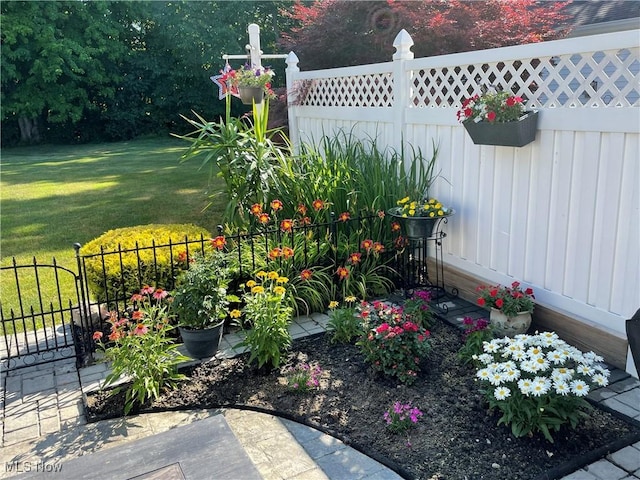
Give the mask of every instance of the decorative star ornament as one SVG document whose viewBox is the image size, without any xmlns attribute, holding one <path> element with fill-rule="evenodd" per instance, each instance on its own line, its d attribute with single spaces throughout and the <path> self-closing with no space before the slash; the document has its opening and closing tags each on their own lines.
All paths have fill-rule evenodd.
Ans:
<svg viewBox="0 0 640 480">
<path fill-rule="evenodd" d="M 219 75 L 211 76 L 210 78 L 219 88 L 219 99 L 222 100 L 229 94 L 234 96 L 239 97 L 237 86 L 231 84 L 230 79 L 232 75 L 233 70 L 228 62 L 227 62 L 222 70 L 221 70 Z"/>
</svg>

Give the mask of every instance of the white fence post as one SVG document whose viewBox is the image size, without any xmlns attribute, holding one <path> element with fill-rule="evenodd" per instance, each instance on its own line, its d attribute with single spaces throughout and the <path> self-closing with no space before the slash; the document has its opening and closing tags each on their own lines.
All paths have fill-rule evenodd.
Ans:
<svg viewBox="0 0 640 480">
<path fill-rule="evenodd" d="M 260 27 L 256 24 L 251 24 L 248 26 L 249 42 L 249 50 L 252 67 L 260 68 L 262 67 L 261 60 L 261 56 L 262 54 L 260 46 Z"/>
<path fill-rule="evenodd" d="M 297 152 L 299 148 L 299 137 L 297 111 L 296 106 L 299 100 L 298 97 L 298 91 L 296 91 L 295 80 L 296 74 L 300 72 L 298 65 L 299 60 L 294 52 L 290 52 L 287 57 L 286 61 L 287 65 L 286 72 L 287 108 L 288 114 L 289 138 L 295 151 Z"/>
<path fill-rule="evenodd" d="M 411 88 L 411 73 L 406 74 L 406 62 L 413 59 L 414 55 L 410 48 L 415 44 L 407 31 L 403 29 L 398 34 L 394 40 L 393 46 L 396 50 L 393 56 L 393 91 L 394 99 L 393 103 L 394 143 L 394 148 L 400 150 L 405 139 L 406 131 L 406 119 L 405 111 L 409 104 L 410 98 L 412 98 Z"/>
</svg>

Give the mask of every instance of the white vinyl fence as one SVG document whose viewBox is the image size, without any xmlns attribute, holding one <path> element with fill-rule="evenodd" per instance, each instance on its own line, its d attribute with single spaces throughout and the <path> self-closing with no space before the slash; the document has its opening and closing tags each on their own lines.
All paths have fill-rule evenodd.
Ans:
<svg viewBox="0 0 640 480">
<path fill-rule="evenodd" d="M 639 30 L 427 58 L 413 59 L 411 37 L 403 30 L 395 39 L 396 54 L 389 63 L 300 73 L 294 53 L 288 57 L 288 71 L 290 135 L 294 143 L 315 141 L 340 129 L 364 139 L 376 138 L 379 146 L 399 147 L 403 141 L 429 154 L 433 140 L 439 145 L 438 167 L 447 181 L 439 180 L 431 193 L 458 211 L 446 227 L 445 262 L 489 282 L 508 284 L 515 280 L 534 288 L 538 302 L 625 337 L 625 322 L 640 306 L 640 169 Z M 522 148 L 475 146 L 455 117 L 463 100 L 489 85 L 511 91 L 527 100 L 526 107 L 540 111 L 536 141 Z"/>
</svg>

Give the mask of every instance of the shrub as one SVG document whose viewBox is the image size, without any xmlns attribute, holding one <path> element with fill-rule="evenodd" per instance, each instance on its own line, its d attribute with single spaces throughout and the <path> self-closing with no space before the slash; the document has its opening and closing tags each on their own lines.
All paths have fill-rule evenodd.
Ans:
<svg viewBox="0 0 640 480">
<path fill-rule="evenodd" d="M 375 370 L 394 377 L 406 384 L 413 384 L 420 369 L 420 362 L 430 352 L 429 331 L 406 319 L 401 307 L 377 301 L 370 304 L 364 302 L 358 307 L 364 323 L 370 322 L 373 327 L 366 336 L 362 337 L 357 343 L 365 357 L 366 361 L 370 362 Z"/>
<path fill-rule="evenodd" d="M 157 285 L 169 289 L 173 287 L 174 275 L 186 268 L 187 264 L 185 240 L 194 241 L 211 236 L 207 230 L 193 225 L 183 224 L 165 225 L 151 224 L 142 226 L 130 227 L 111 230 L 84 245 L 79 252 L 83 256 L 89 290 L 97 301 L 111 303 L 119 299 L 127 299 L 146 284 Z M 192 246 L 190 250 L 199 248 Z"/>
</svg>

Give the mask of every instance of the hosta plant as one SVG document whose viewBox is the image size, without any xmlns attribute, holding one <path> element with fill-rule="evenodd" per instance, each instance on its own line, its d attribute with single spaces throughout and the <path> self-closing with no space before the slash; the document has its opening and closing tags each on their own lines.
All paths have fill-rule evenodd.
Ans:
<svg viewBox="0 0 640 480">
<path fill-rule="evenodd" d="M 141 404 L 150 399 L 157 399 L 164 388 L 175 386 L 177 382 L 186 378 L 176 370 L 179 363 L 189 360 L 177 351 L 177 345 L 169 335 L 171 329 L 166 304 L 167 291 L 146 286 L 140 292 L 133 295 L 131 299 L 131 309 L 121 315 L 112 311 L 109 321 L 111 327 L 107 343 L 103 342 L 103 332 L 96 332 L 93 338 L 105 352 L 107 360 L 111 362 L 111 373 L 105 378 L 105 386 L 111 385 L 122 379 L 130 381 L 112 390 L 113 395 L 125 389 L 125 399 L 124 414 L 128 414 L 135 404 Z"/>
<path fill-rule="evenodd" d="M 541 432 L 549 442 L 553 442 L 552 434 L 565 425 L 575 428 L 590 406 L 585 399 L 591 388 L 608 385 L 609 371 L 599 363 L 604 360 L 593 352 L 585 353 L 561 340 L 555 332 L 544 332 L 533 335 L 520 334 L 513 338 L 507 337 L 495 339 L 483 344 L 484 353 L 478 356 L 480 367 L 476 374 L 491 408 L 499 410 L 502 415 L 497 424 L 510 425 L 513 434 L 518 437 Z"/>
<path fill-rule="evenodd" d="M 386 375 L 395 377 L 400 381 L 407 384 L 413 384 L 420 369 L 420 363 L 428 354 L 431 348 L 429 340 L 430 332 L 405 317 L 402 307 L 379 301 L 375 301 L 371 303 L 363 302 L 359 305 L 359 313 L 363 323 L 372 327 L 357 343 L 365 357 L 375 370 L 379 371 Z"/>
</svg>

